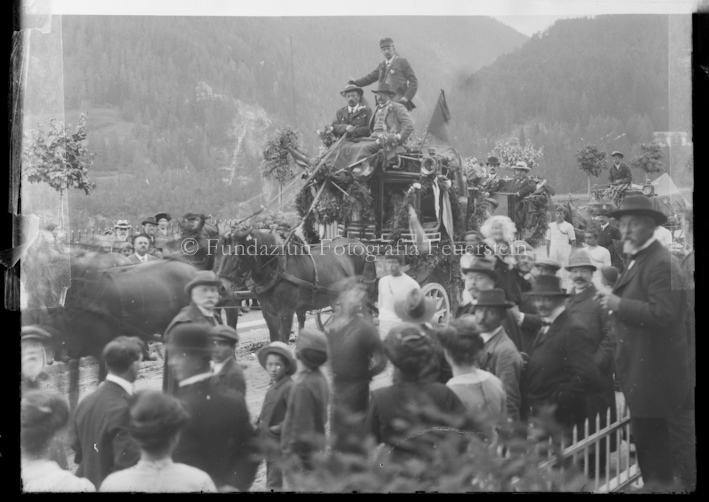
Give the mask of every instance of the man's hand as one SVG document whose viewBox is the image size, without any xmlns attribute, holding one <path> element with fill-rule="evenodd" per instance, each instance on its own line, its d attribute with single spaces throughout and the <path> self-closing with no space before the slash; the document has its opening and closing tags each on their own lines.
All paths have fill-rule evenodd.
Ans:
<svg viewBox="0 0 709 502">
<path fill-rule="evenodd" d="M 355 129 L 355 127 L 351 125 L 347 125 L 346 128 L 346 133 L 352 133 Z"/>
<path fill-rule="evenodd" d="M 404 97 L 402 97 L 399 101 L 400 104 L 404 104 L 408 102 L 408 99 Z"/>
<path fill-rule="evenodd" d="M 621 299 L 620 297 L 614 294 L 609 291 L 600 291 L 596 294 L 595 299 L 601 303 L 602 307 L 611 311 L 618 311 Z"/>
<path fill-rule="evenodd" d="M 401 134 L 397 133 L 396 135 L 395 133 L 395 137 L 399 143 L 400 141 L 401 143 Z"/>
<path fill-rule="evenodd" d="M 348 84 L 355 84 L 355 79 L 351 77 L 349 78 L 348 79 Z"/>
</svg>

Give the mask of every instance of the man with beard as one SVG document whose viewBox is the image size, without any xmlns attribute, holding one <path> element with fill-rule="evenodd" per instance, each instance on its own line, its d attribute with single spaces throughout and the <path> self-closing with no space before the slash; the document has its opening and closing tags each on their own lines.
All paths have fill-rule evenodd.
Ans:
<svg viewBox="0 0 709 502">
<path fill-rule="evenodd" d="M 607 427 L 607 410 L 611 409 L 611 424 L 616 418 L 616 409 L 613 373 L 613 355 L 615 348 L 615 344 L 608 314 L 595 299 L 598 290 L 592 282 L 596 268 L 586 250 L 578 250 L 571 256 L 569 266 L 565 267 L 569 274 L 573 287 L 570 292 L 571 296 L 567 304 L 567 311 L 583 324 L 590 333 L 594 350 L 594 361 L 600 372 L 604 383 L 603 391 L 586 395 L 586 415 L 590 421 L 589 434 L 595 433 L 596 414 L 600 414 L 600 428 Z M 605 469 L 605 444 L 601 443 L 601 470 Z"/>
<path fill-rule="evenodd" d="M 417 79 L 411 66 L 407 60 L 397 55 L 395 49 L 393 40 L 390 38 L 385 38 L 380 41 L 380 49 L 383 54 L 385 59 L 376 69 L 366 76 L 356 80 L 350 77 L 348 83 L 363 87 L 378 81 L 381 84 L 386 84 L 394 91 L 392 99 L 395 102 L 405 106 L 408 112 L 412 111 L 415 107 L 412 100 L 416 93 L 417 89 Z"/>
<path fill-rule="evenodd" d="M 341 94 L 347 101 L 347 105 L 336 112 L 336 118 L 332 125 L 333 129 L 333 133 L 337 138 L 345 135 L 350 139 L 370 136 L 369 122 L 371 118 L 372 112 L 371 108 L 360 103 L 363 95 L 363 90 L 355 85 L 351 84 L 345 87 Z"/>
<path fill-rule="evenodd" d="M 127 220 L 118 220 L 114 227 L 114 234 L 115 232 L 114 242 L 118 243 L 127 241 L 131 227 Z"/>
<path fill-rule="evenodd" d="M 623 243 L 623 251 L 630 261 L 611 291 L 599 291 L 597 298 L 604 309 L 611 312 L 617 339 L 615 358 L 618 377 L 630 411 L 632 429 L 637 452 L 638 462 L 645 485 L 651 489 L 669 489 L 673 481 L 673 469 L 679 461 L 673 454 L 673 445 L 679 438 L 690 450 L 696 441 L 694 437 L 671 437 L 671 421 L 680 414 L 691 400 L 688 339 L 684 319 L 685 299 L 681 284 L 683 277 L 681 269 L 675 258 L 653 236 L 656 226 L 666 223 L 667 217 L 653 208 L 651 200 L 644 196 L 630 196 L 625 199 L 622 208 L 609 214 L 619 220 Z"/>
</svg>

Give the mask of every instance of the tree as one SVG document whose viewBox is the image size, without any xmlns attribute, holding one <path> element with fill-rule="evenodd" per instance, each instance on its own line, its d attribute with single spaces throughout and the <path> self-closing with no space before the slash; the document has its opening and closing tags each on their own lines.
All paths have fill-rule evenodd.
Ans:
<svg viewBox="0 0 709 502">
<path fill-rule="evenodd" d="M 634 157 L 630 164 L 631 167 L 637 169 L 642 169 L 646 174 L 646 180 L 650 174 L 663 171 L 665 167 L 663 161 L 662 147 L 659 143 L 653 142 L 651 143 L 644 143 L 640 145 L 640 154 Z"/>
<path fill-rule="evenodd" d="M 544 152 L 544 147 L 540 147 L 539 149 L 535 149 L 532 143 L 528 139 L 523 148 L 514 138 L 512 142 L 508 141 L 500 141 L 496 142 L 493 151 L 497 153 L 502 167 L 509 168 L 513 167 L 518 161 L 525 161 L 530 168 L 537 166 L 537 160 L 543 156 Z"/>
<path fill-rule="evenodd" d="M 588 189 L 590 194 L 590 176 L 597 177 L 601 174 L 603 170 L 608 168 L 606 161 L 606 151 L 599 151 L 595 145 L 586 145 L 584 148 L 580 149 L 576 152 L 576 158 L 580 168 L 588 177 Z"/>
<path fill-rule="evenodd" d="M 73 133 L 69 132 L 70 127 L 63 122 L 58 122 L 54 119 L 49 120 L 49 131 L 45 133 L 41 124 L 26 135 L 26 146 L 23 153 L 23 166 L 24 174 L 30 183 L 45 182 L 60 193 L 59 222 L 60 228 L 64 227 L 63 214 L 63 201 L 64 193 L 71 188 L 83 190 L 88 196 L 96 185 L 88 179 L 88 170 L 93 164 L 93 155 L 82 143 L 86 138 L 87 115 L 85 111 L 80 117 L 78 125 Z"/>
</svg>

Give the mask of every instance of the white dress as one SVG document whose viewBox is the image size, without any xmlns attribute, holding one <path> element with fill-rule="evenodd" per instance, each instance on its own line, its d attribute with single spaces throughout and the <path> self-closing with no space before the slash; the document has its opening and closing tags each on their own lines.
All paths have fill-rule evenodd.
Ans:
<svg viewBox="0 0 709 502">
<path fill-rule="evenodd" d="M 216 493 L 217 489 L 210 476 L 205 472 L 197 468 L 180 463 L 174 463 L 171 458 L 158 461 L 146 461 L 141 459 L 135 466 L 113 473 L 106 477 L 99 487 L 99 492 L 114 492 L 185 493 Z"/>
<path fill-rule="evenodd" d="M 565 221 L 560 224 L 555 221 L 550 223 L 547 231 L 546 238 L 550 243 L 549 258 L 561 263 L 562 267 L 567 266 L 569 257 L 571 253 L 571 240 L 575 240 L 575 234 L 573 226 L 569 223 Z"/>
<path fill-rule="evenodd" d="M 68 471 L 63 469 L 54 461 L 43 459 L 23 459 L 21 461 L 21 470 L 22 488 L 24 492 L 95 492 L 96 488 L 91 481 L 85 478 L 80 478 Z"/>
<path fill-rule="evenodd" d="M 405 298 L 408 293 L 414 289 L 420 289 L 419 284 L 412 278 L 403 272 L 402 274 L 396 277 L 389 275 L 383 277 L 379 280 L 378 291 L 379 329 L 381 340 L 385 338 L 391 328 L 397 324 L 403 322 L 396 314 L 394 310 L 395 301 Z"/>
</svg>

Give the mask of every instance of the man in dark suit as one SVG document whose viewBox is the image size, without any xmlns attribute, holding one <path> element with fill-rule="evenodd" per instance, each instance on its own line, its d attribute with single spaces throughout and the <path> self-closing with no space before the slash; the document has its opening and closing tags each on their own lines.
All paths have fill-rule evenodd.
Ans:
<svg viewBox="0 0 709 502">
<path fill-rule="evenodd" d="M 613 163 L 609 170 L 609 180 L 611 185 L 604 193 L 604 195 L 614 201 L 618 201 L 623 192 L 627 190 L 632 183 L 632 174 L 629 166 L 625 163 L 621 161 L 623 154 L 617 150 L 612 153 Z"/>
<path fill-rule="evenodd" d="M 214 388 L 210 382 L 212 375 L 209 364 L 212 352 L 208 338 L 209 328 L 205 325 L 193 323 L 178 324 L 172 333 L 167 346 L 171 354 L 169 368 L 179 383 L 176 396 L 185 406 L 191 417 L 182 434 L 172 460 L 198 468 L 208 473 L 221 492 L 248 491 L 254 479 L 260 462 L 254 443 L 255 434 L 250 422 L 249 414 L 243 395 L 236 393 L 227 393 Z"/>
<path fill-rule="evenodd" d="M 610 223 L 609 210 L 605 205 L 597 210 L 597 217 L 599 224 L 598 237 L 597 244 L 609 250 L 611 257 L 611 264 L 619 269 L 623 269 L 622 256 L 615 247 L 614 241 L 621 241 L 621 234 L 619 229 Z"/>
<path fill-rule="evenodd" d="M 412 100 L 416 93 L 418 84 L 417 79 L 411 66 L 407 60 L 395 54 L 394 41 L 390 38 L 385 38 L 380 41 L 380 48 L 386 59 L 378 65 L 378 67 L 369 74 L 359 79 L 349 78 L 347 83 L 356 85 L 360 87 L 364 87 L 378 81 L 381 84 L 386 83 L 395 91 L 392 100 L 405 106 L 408 111 L 412 111 L 415 107 Z"/>
<path fill-rule="evenodd" d="M 370 137 L 370 132 L 369 125 L 372 114 L 371 108 L 360 103 L 363 95 L 363 90 L 355 85 L 350 84 L 340 93 L 347 101 L 347 105 L 336 112 L 336 118 L 332 125 L 333 129 L 333 133 L 337 138 L 346 135 L 350 139 L 365 137 Z"/>
<path fill-rule="evenodd" d="M 536 190 L 536 183 L 527 177 L 531 170 L 528 166 L 526 162 L 520 161 L 513 168 L 514 178 L 505 182 L 502 192 L 514 193 L 516 197 L 515 209 L 517 222 L 523 222 L 525 216 L 523 199 L 528 195 L 532 193 Z"/>
<path fill-rule="evenodd" d="M 533 296 L 535 305 L 542 320 L 542 326 L 535 339 L 532 353 L 526 366 L 522 382 L 522 391 L 524 404 L 532 415 L 537 415 L 544 406 L 556 405 L 554 416 L 557 422 L 569 431 L 574 425 L 582 424 L 585 418 L 585 396 L 589 393 L 600 392 L 603 388 L 602 378 L 593 358 L 594 352 L 590 334 L 583 324 L 566 310 L 566 300 L 569 295 L 561 290 L 559 277 L 554 276 L 539 276 L 536 280 L 533 288 L 528 295 Z"/>
<path fill-rule="evenodd" d="M 245 397 L 246 389 L 246 384 L 243 370 L 235 358 L 235 349 L 238 342 L 238 335 L 235 329 L 226 325 L 212 327 L 209 332 L 210 341 L 213 345 L 212 362 L 212 367 L 213 375 L 211 378 L 212 385 L 217 389 L 228 392 L 237 392 Z"/>
<path fill-rule="evenodd" d="M 137 379 L 142 359 L 142 343 L 136 338 L 118 337 L 105 346 L 103 356 L 108 372 L 106 378 L 93 393 L 80 401 L 74 415 L 73 425 L 75 436 L 72 447 L 75 453 L 75 461 L 78 465 L 76 476 L 88 478 L 97 488 L 106 476 L 113 472 L 133 466 L 140 459 L 140 449 L 126 430 L 129 420 L 129 400 L 133 392 L 133 383 Z"/>
<path fill-rule="evenodd" d="M 133 264 L 147 263 L 147 262 L 156 260 L 157 258 L 147 253 L 150 247 L 150 237 L 145 234 L 139 234 L 133 237 L 133 244 L 135 252 L 128 257 L 128 260 Z"/>
<path fill-rule="evenodd" d="M 172 331 L 181 324 L 190 323 L 202 324 L 208 327 L 220 326 L 224 324 L 215 307 L 219 299 L 219 288 L 221 283 L 212 271 L 199 271 L 185 287 L 186 294 L 191 297 L 191 302 L 178 313 L 168 326 L 163 337 L 164 343 L 168 344 Z M 168 368 L 168 352 L 166 348 L 164 357 L 165 361 L 163 379 L 163 391 L 174 395 L 176 385 Z"/>
<path fill-rule="evenodd" d="M 640 468 L 645 486 L 652 485 L 660 489 L 669 487 L 673 481 L 673 462 L 670 435 L 670 420 L 689 400 L 690 393 L 688 359 L 688 344 L 684 314 L 685 301 L 681 283 L 683 278 L 679 263 L 653 236 L 656 226 L 666 223 L 666 216 L 653 208 L 650 199 L 644 196 L 632 196 L 625 199 L 622 208 L 609 214 L 620 221 L 624 250 L 630 261 L 611 292 L 601 290 L 597 296 L 603 308 L 611 313 L 617 338 L 615 359 L 618 376 L 631 416 L 631 425 Z"/>
</svg>

